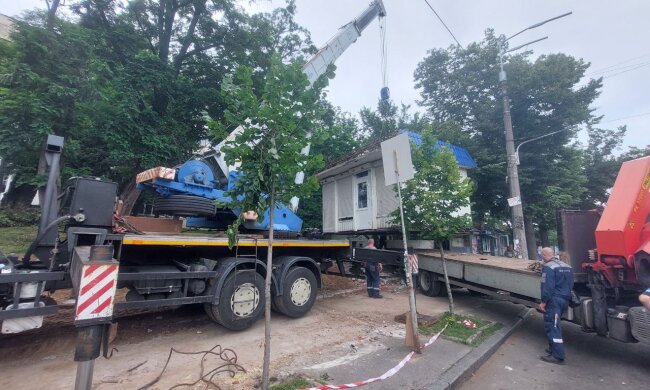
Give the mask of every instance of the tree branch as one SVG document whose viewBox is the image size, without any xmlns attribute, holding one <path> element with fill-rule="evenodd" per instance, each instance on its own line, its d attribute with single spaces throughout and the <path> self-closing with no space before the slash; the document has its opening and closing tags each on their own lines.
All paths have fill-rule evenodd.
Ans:
<svg viewBox="0 0 650 390">
<path fill-rule="evenodd" d="M 219 45 L 217 44 L 211 44 L 206 46 L 198 47 L 189 51 L 183 55 L 177 55 L 175 61 L 176 69 L 179 70 L 181 65 L 184 60 L 193 56 L 201 52 L 215 47 Z"/>
<path fill-rule="evenodd" d="M 198 2 L 194 3 L 194 10 L 190 24 L 187 32 L 185 36 L 180 50 L 174 61 L 174 66 L 177 72 L 179 71 L 181 65 L 183 60 L 188 57 L 187 55 L 187 51 L 193 39 L 196 26 L 200 17 L 205 10 L 205 5 L 206 1 L 205 0 Z M 188 0 L 187 4 L 191 3 Z"/>
<path fill-rule="evenodd" d="M 148 32 L 148 31 L 144 26 L 140 18 L 139 14 L 135 11 L 136 22 L 137 20 L 138 25 L 143 32 L 143 33 L 146 37 L 150 46 L 150 48 L 153 54 L 158 54 L 156 48 L 154 44 L 151 36 Z"/>
<path fill-rule="evenodd" d="M 49 1 L 45 0 L 48 7 L 47 29 L 52 30 L 53 28 L 57 10 L 59 6 L 60 2 L 60 0 L 52 0 L 52 4 L 50 5 Z"/>
</svg>

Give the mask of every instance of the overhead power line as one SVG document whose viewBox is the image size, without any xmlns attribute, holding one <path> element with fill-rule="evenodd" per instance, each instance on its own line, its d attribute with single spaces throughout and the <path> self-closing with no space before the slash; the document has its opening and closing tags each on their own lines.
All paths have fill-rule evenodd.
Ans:
<svg viewBox="0 0 650 390">
<path fill-rule="evenodd" d="M 463 47 L 461 44 L 446 24 L 441 17 L 428 1 L 429 0 L 424 0 L 425 2 L 437 17 L 452 37 L 456 42 L 461 49 L 463 49 Z"/>
<path fill-rule="evenodd" d="M 641 117 L 645 116 L 650 115 L 650 112 L 646 112 L 644 113 L 643 113 L 627 116 L 614 119 L 601 122 L 604 123 L 608 123 L 615 122 L 623 120 L 632 118 Z"/>
<path fill-rule="evenodd" d="M 587 75 L 599 73 L 604 73 L 613 68 L 617 68 L 621 65 L 626 64 L 633 61 L 650 56 L 650 53 L 645 54 L 624 60 L 608 66 L 591 70 Z M 629 66 L 630 65 L 626 65 L 622 67 Z"/>
<path fill-rule="evenodd" d="M 624 70 L 620 71 L 620 72 L 605 76 L 602 77 L 605 79 L 610 78 L 615 76 L 629 72 L 646 66 L 649 65 L 650 65 L 650 61 L 646 63 L 638 64 L 637 66 Z"/>
<path fill-rule="evenodd" d="M 606 78 L 611 76 L 604 76 L 606 75 L 612 73 L 616 74 L 621 73 L 640 68 L 645 66 L 650 65 L 650 61 L 645 61 L 647 62 L 642 62 L 620 66 L 612 67 L 608 70 L 590 72 L 584 75 L 587 77 L 601 76 L 602 75 Z"/>
</svg>

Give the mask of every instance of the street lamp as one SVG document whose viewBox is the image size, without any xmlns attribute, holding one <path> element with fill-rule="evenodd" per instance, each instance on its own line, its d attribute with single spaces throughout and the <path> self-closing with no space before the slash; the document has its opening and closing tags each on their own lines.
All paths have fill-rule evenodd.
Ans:
<svg viewBox="0 0 650 390">
<path fill-rule="evenodd" d="M 515 157 L 516 165 L 520 165 L 519 154 L 519 148 L 523 145 L 549 136 L 552 135 L 556 134 L 563 131 L 565 131 L 568 129 L 563 129 L 561 130 L 555 131 L 550 133 L 527 140 L 519 144 L 516 148 L 515 153 Z"/>
<path fill-rule="evenodd" d="M 506 145 L 507 161 L 510 195 L 508 202 L 511 208 L 511 215 L 513 230 L 513 239 L 515 247 L 519 246 L 522 258 L 528 259 L 528 252 L 524 223 L 523 206 L 521 201 L 521 197 L 514 140 L 507 87 L 507 80 L 503 58 L 506 53 L 516 50 L 528 45 L 549 38 L 545 37 L 529 42 L 506 51 L 506 42 L 524 32 L 541 26 L 547 23 L 572 14 L 572 11 L 532 25 L 507 38 L 503 35 L 499 42 L 499 60 L 500 64 L 499 81 L 502 93 L 503 101 L 503 111 Z"/>
</svg>

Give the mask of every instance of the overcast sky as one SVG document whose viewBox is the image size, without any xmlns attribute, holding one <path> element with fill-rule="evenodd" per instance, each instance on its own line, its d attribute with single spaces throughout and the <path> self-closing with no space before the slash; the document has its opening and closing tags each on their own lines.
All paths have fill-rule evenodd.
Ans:
<svg viewBox="0 0 650 390">
<path fill-rule="evenodd" d="M 628 124 L 625 146 L 644 146 L 650 144 L 650 24 L 650 2 L 646 0 L 629 0 L 617 2 L 609 0 L 537 0 L 457 0 L 449 1 L 429 0 L 462 45 L 482 39 L 485 28 L 494 28 L 498 34 L 511 35 L 532 24 L 572 10 L 573 15 L 550 23 L 520 35 L 510 43 L 514 46 L 548 35 L 548 39 L 530 46 L 535 55 L 562 52 L 592 63 L 589 75 L 605 77 L 601 96 L 595 102 L 596 113 L 604 115 L 602 127 L 613 127 Z M 413 73 L 417 65 L 431 48 L 445 48 L 454 43 L 453 39 L 437 19 L 424 0 L 383 0 L 387 10 L 388 83 L 392 100 L 415 106 L 420 93 L 414 88 Z M 336 78 L 330 82 L 329 97 L 332 103 L 349 112 L 356 113 L 364 106 L 375 108 L 381 86 L 380 49 L 379 29 L 376 20 L 338 61 Z M 319 47 L 333 36 L 338 28 L 351 20 L 367 7 L 371 0 L 297 0 L 297 21 L 311 32 L 314 43 Z M 16 16 L 26 9 L 43 6 L 43 0 L 0 0 L 0 13 Z M 254 9 L 268 9 L 271 4 L 280 5 L 283 1 L 273 0 L 254 5 Z"/>
</svg>

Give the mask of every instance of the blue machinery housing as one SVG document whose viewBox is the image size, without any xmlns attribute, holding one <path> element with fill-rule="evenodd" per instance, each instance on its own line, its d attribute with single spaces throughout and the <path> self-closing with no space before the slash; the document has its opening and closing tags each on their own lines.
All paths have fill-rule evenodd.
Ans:
<svg viewBox="0 0 650 390">
<path fill-rule="evenodd" d="M 225 204 L 231 203 L 232 198 L 225 193 L 233 187 L 240 173 L 236 171 L 229 173 L 227 184 L 223 185 L 218 182 L 210 166 L 201 160 L 189 160 L 177 168 L 174 180 L 155 178 L 150 182 L 138 184 L 138 189 L 154 191 L 164 198 L 169 198 L 179 195 L 187 195 L 208 200 L 204 203 Z M 241 209 L 220 210 L 213 215 L 198 217 L 187 217 L 186 227 L 197 227 L 216 228 L 224 226 L 223 220 L 230 221 L 240 215 Z M 303 221 L 290 209 L 282 204 L 275 208 L 274 219 L 274 230 L 300 232 L 302 228 Z M 256 230 L 269 230 L 269 209 L 264 214 L 261 222 L 255 221 L 247 221 L 243 224 L 247 229 Z"/>
</svg>

